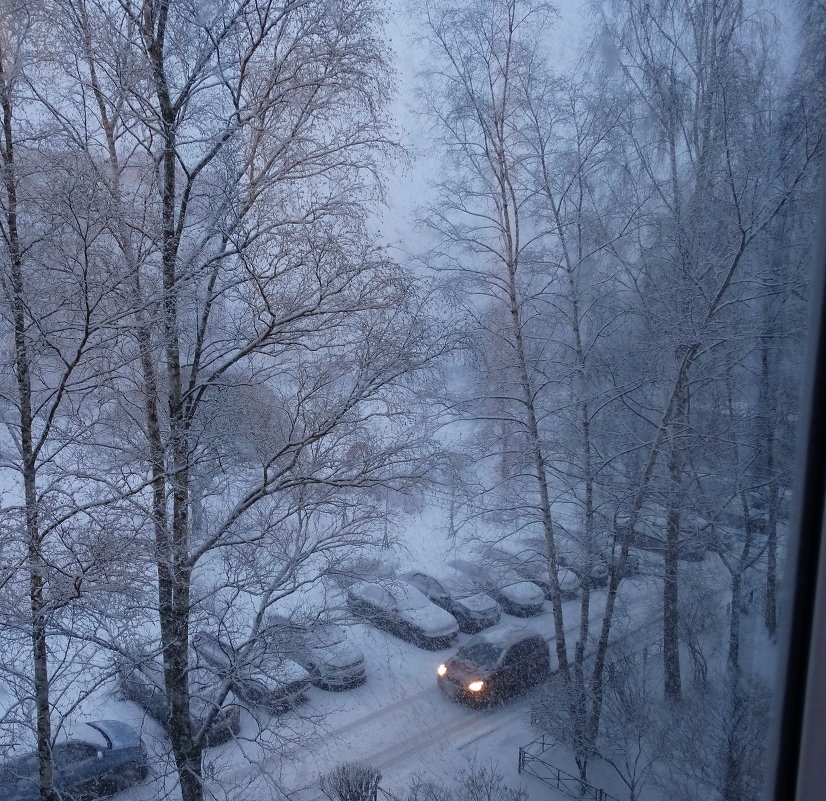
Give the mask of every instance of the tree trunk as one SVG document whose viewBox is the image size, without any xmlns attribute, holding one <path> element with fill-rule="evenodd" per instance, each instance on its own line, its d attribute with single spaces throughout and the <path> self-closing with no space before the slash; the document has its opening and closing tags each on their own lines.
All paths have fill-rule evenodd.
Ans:
<svg viewBox="0 0 826 801">
<path fill-rule="evenodd" d="M 509 265 L 510 308 L 514 333 L 515 347 L 522 387 L 523 401 L 526 412 L 526 423 L 538 489 L 543 529 L 547 550 L 549 569 L 549 581 L 553 597 L 552 601 L 555 635 L 555 644 L 560 673 L 567 683 L 569 676 L 569 670 L 557 566 L 557 561 L 553 522 L 550 510 L 550 498 L 545 469 L 545 463 L 533 398 L 533 393 L 525 355 L 517 293 L 515 267 Z"/>
<path fill-rule="evenodd" d="M 539 496 L 539 503 L 549 567 L 549 582 L 551 587 L 556 651 L 560 673 L 567 684 L 569 677 L 569 669 L 557 567 L 555 536 L 546 472 L 546 466 L 534 401 L 534 393 L 523 340 L 520 297 L 517 281 L 517 274 L 519 247 L 519 217 L 506 156 L 506 132 L 500 128 L 497 132 L 497 141 L 499 173 L 497 177 L 501 192 L 500 209 L 505 261 L 508 275 L 507 287 L 514 346 L 525 414 L 525 421 Z"/>
<path fill-rule="evenodd" d="M 680 515 L 678 509 L 672 504 L 668 511 L 664 560 L 663 603 L 663 658 L 665 699 L 674 704 L 681 699 L 681 681 L 679 651 L 678 566 L 678 548 L 680 525 Z"/>
<path fill-rule="evenodd" d="M 763 451 L 767 499 L 766 538 L 767 560 L 764 605 L 764 621 L 770 636 L 774 637 L 776 633 L 777 599 L 777 523 L 779 508 L 779 486 L 775 475 L 774 424 L 776 410 L 774 402 L 775 398 L 771 380 L 768 347 L 768 341 L 772 334 L 771 330 L 766 330 L 761 347 L 761 407 L 759 411 L 760 439 L 760 446 Z M 766 320 L 766 329 L 770 328 Z"/>
<path fill-rule="evenodd" d="M 166 691 L 170 714 L 168 729 L 179 777 L 182 801 L 202 801 L 202 743 L 193 736 L 188 683 L 190 594 L 189 529 L 190 468 L 187 411 L 184 404 L 180 350 L 178 334 L 177 263 L 179 242 L 176 227 L 177 114 L 171 98 L 165 63 L 165 34 L 169 5 L 168 0 L 163 0 L 153 6 L 145 5 L 142 34 L 151 65 L 155 92 L 160 113 L 162 144 L 160 178 L 161 210 L 161 266 L 164 291 L 161 316 L 165 359 L 165 387 L 168 394 L 169 444 L 167 456 L 172 471 L 167 478 L 172 497 L 171 524 L 164 527 L 165 542 L 161 545 L 158 563 L 159 593 L 159 615 Z M 162 511 L 155 500 L 155 517 L 168 519 L 165 499 Z"/>
<path fill-rule="evenodd" d="M 0 103 L 3 115 L 2 161 L 6 202 L 6 222 L 11 291 L 10 303 L 14 330 L 14 365 L 16 374 L 25 511 L 25 529 L 30 587 L 31 633 L 34 689 L 36 713 L 37 750 L 39 766 L 39 792 L 41 801 L 54 801 L 54 772 L 51 750 L 50 694 L 46 627 L 45 570 L 39 526 L 36 455 L 33 434 L 32 391 L 27 330 L 23 259 L 18 224 L 18 203 L 15 170 L 11 77 L 6 75 L 4 53 L 0 50 Z"/>
<path fill-rule="evenodd" d="M 764 621 L 770 637 L 775 637 L 777 630 L 777 511 L 770 507 L 767 536 L 767 566 L 765 590 Z"/>
<path fill-rule="evenodd" d="M 728 659 L 729 666 L 736 672 L 739 666 L 740 623 L 741 613 L 742 577 L 739 571 L 732 574 L 731 595 L 730 627 L 729 636 Z"/>
<path fill-rule="evenodd" d="M 669 476 L 670 486 L 664 555 L 663 600 L 663 659 L 665 699 L 673 704 L 681 700 L 681 678 L 679 652 L 679 615 L 678 592 L 679 566 L 679 544 L 681 523 L 682 477 L 684 468 L 681 445 L 676 436 L 675 428 L 681 421 L 685 408 L 683 388 L 678 403 L 679 407 L 675 415 L 675 425 L 671 432 L 669 468 Z"/>
</svg>

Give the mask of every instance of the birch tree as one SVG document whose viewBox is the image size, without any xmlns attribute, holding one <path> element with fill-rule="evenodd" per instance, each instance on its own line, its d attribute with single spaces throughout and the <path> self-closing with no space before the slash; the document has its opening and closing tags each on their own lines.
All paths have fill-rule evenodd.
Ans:
<svg viewBox="0 0 826 801">
<path fill-rule="evenodd" d="M 371 492 L 419 478 L 426 469 L 426 429 L 408 412 L 417 374 L 446 346 L 432 346 L 425 298 L 408 273 L 389 259 L 364 225 L 379 195 L 382 163 L 393 151 L 383 110 L 391 86 L 377 8 L 367 0 L 193 6 L 174 0 L 142 3 L 69 1 L 55 4 L 62 23 L 61 80 L 41 88 L 38 97 L 65 140 L 89 153 L 110 201 L 109 231 L 128 279 L 128 325 L 102 462 L 126 477 L 131 488 L 150 485 L 136 506 L 151 522 L 157 620 L 170 714 L 167 724 L 183 800 L 203 798 L 205 726 L 195 731 L 188 711 L 189 633 L 205 623 L 203 595 L 215 595 L 215 570 L 223 562 L 232 569 L 224 584 L 231 596 L 236 578 L 259 604 L 234 645 L 250 645 L 268 605 L 323 576 L 326 564 L 369 539 L 369 525 L 379 514 Z M 244 564 L 244 554 L 268 558 L 267 565 Z"/>
<path fill-rule="evenodd" d="M 465 294 L 458 301 L 485 342 L 482 370 L 491 384 L 489 394 L 462 402 L 463 412 L 514 433 L 511 448 L 526 455 L 524 468 L 529 499 L 521 508 L 534 510 L 547 553 L 549 582 L 552 589 L 555 646 L 560 672 L 568 676 L 568 661 L 557 572 L 556 533 L 549 476 L 549 460 L 536 399 L 542 383 L 527 340 L 537 288 L 535 252 L 539 234 L 528 222 L 531 193 L 525 182 L 524 148 L 521 131 L 527 121 L 518 86 L 531 67 L 551 7 L 519 0 L 498 0 L 488 3 L 425 3 L 422 7 L 424 35 L 434 59 L 425 99 L 445 152 L 444 176 L 438 185 L 439 199 L 425 221 L 439 239 L 433 255 Z"/>
<path fill-rule="evenodd" d="M 55 148 L 33 105 L 31 88 L 41 64 L 38 45 L 47 21 L 40 3 L 4 5 L 0 30 L 0 112 L 3 116 L 0 155 L 2 166 L 0 277 L 0 407 L 7 436 L 0 438 L 0 471 L 11 479 L 14 494 L 3 510 L 2 589 L 12 603 L 4 612 L 5 641 L 24 631 L 30 642 L 28 658 L 3 660 L 12 684 L 33 699 L 41 801 L 54 799 L 54 771 L 50 746 L 60 724 L 51 718 L 62 708 L 51 692 L 54 684 L 63 692 L 72 649 L 61 641 L 55 657 L 50 656 L 49 638 L 63 612 L 89 591 L 112 566 L 112 554 L 95 549 L 100 513 L 119 491 L 109 477 L 90 472 L 83 456 L 96 437 L 101 389 L 111 382 L 116 363 L 109 360 L 123 297 L 120 286 L 123 276 L 107 259 L 106 202 L 97 190 L 85 153 Z M 16 614 L 25 597 L 28 615 Z"/>
<path fill-rule="evenodd" d="M 669 233 L 664 266 L 682 291 L 660 294 L 657 300 L 679 304 L 676 310 L 687 325 L 672 329 L 677 336 L 664 343 L 663 353 L 676 355 L 662 386 L 657 416 L 621 549 L 620 561 L 626 558 L 645 497 L 664 446 L 671 442 L 672 461 L 669 469 L 674 480 L 682 474 L 682 459 L 673 460 L 684 440 L 688 395 L 692 375 L 721 339 L 730 306 L 736 299 L 758 239 L 794 195 L 821 145 L 804 139 L 780 142 L 770 137 L 756 138 L 750 124 L 765 117 L 770 86 L 759 17 L 747 16 L 741 3 L 646 5 L 633 2 L 614 4 L 613 24 L 619 69 L 636 92 L 645 123 L 632 135 L 639 158 L 638 168 L 654 186 Z M 676 560 L 679 520 L 672 514 L 667 532 L 663 623 L 667 695 L 676 699 L 680 693 L 676 631 Z M 618 581 L 611 582 L 595 666 L 594 733 L 598 725 L 603 668 Z M 721 212 L 713 219 L 702 210 L 711 207 Z M 765 150 L 778 146 L 772 158 Z M 675 319 L 671 310 L 662 318 Z M 754 58 L 763 67 L 754 70 Z"/>
</svg>

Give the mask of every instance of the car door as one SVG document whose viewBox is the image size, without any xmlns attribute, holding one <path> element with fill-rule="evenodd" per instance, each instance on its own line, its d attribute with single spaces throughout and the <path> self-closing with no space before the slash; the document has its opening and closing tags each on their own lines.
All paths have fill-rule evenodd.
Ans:
<svg viewBox="0 0 826 801">
<path fill-rule="evenodd" d="M 56 745 L 52 750 L 56 775 L 56 783 L 67 800 L 80 801 L 99 797 L 103 791 L 101 778 L 105 771 L 106 751 L 87 743 L 77 742 L 70 742 Z"/>
<path fill-rule="evenodd" d="M 525 641 L 526 653 L 524 665 L 525 669 L 524 677 L 525 681 L 531 684 L 539 683 L 547 677 L 549 670 L 549 657 L 547 644 L 541 637 L 536 637 Z"/>
<path fill-rule="evenodd" d="M 525 676 L 524 667 L 525 648 L 523 642 L 519 642 L 512 645 L 504 654 L 497 673 L 498 695 L 502 696 L 515 694 L 521 690 Z"/>
</svg>

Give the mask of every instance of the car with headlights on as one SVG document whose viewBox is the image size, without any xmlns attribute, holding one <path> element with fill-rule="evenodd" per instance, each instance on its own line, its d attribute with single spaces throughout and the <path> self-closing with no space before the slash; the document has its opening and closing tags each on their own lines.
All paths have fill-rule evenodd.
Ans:
<svg viewBox="0 0 826 801">
<path fill-rule="evenodd" d="M 452 699 L 476 705 L 483 705 L 498 701 L 520 693 L 546 679 L 550 672 L 550 657 L 548 643 L 544 636 L 532 629 L 511 624 L 500 624 L 473 636 L 457 650 L 456 654 L 437 668 L 437 681 L 441 690 Z"/>
<path fill-rule="evenodd" d="M 411 570 L 404 573 L 399 577 L 412 585 L 434 603 L 449 612 L 456 620 L 460 631 L 467 633 L 474 633 L 499 623 L 501 616 L 501 608 L 498 602 L 488 594 L 480 592 L 464 575 L 455 571 L 441 573 L 427 572 L 419 570 Z"/>
<path fill-rule="evenodd" d="M 363 652 L 349 640 L 343 627 L 333 623 L 314 621 L 308 624 L 271 612 L 265 617 L 261 635 L 270 651 L 284 655 L 299 664 L 308 672 L 312 684 L 322 689 L 332 691 L 349 689 L 364 683 L 366 674 Z"/>
<path fill-rule="evenodd" d="M 437 650 L 449 647 L 456 641 L 459 629 L 456 619 L 448 612 L 433 603 L 411 584 L 395 579 L 377 583 L 365 581 L 356 582 L 347 590 L 347 604 L 350 611 L 357 617 L 364 619 L 398 637 L 426 649 Z"/>
<path fill-rule="evenodd" d="M 536 583 L 526 580 L 511 568 L 492 559 L 481 560 L 477 562 L 461 559 L 454 559 L 447 564 L 451 567 L 467 576 L 475 585 L 479 591 L 485 592 L 494 598 L 506 613 L 516 616 L 525 617 L 541 614 L 544 607 L 545 593 Z"/>
<path fill-rule="evenodd" d="M 307 670 L 286 655 L 271 648 L 262 636 L 237 648 L 226 639 L 221 639 L 209 633 L 201 632 L 192 637 L 192 646 L 201 664 L 213 671 L 222 680 L 229 680 L 236 695 L 249 704 L 262 707 L 275 714 L 286 712 L 304 700 L 311 678 Z"/>
<path fill-rule="evenodd" d="M 190 715 L 195 731 L 202 729 L 211 716 L 211 721 L 204 740 L 206 746 L 211 747 L 229 741 L 240 729 L 240 709 L 232 692 L 227 693 L 220 705 L 217 700 L 221 694 L 221 679 L 211 670 L 196 664 L 191 667 L 188 673 L 188 680 L 190 696 Z M 164 667 L 159 658 L 133 655 L 119 661 L 117 667 L 121 693 L 124 698 L 139 705 L 163 726 L 168 726 L 170 711 L 165 685 Z"/>
<path fill-rule="evenodd" d="M 148 774 L 147 752 L 139 735 L 132 727 L 120 721 L 101 720 L 84 722 L 75 728 L 70 738 L 56 741 L 52 749 L 55 773 L 54 784 L 58 797 L 67 801 L 89 801 L 109 796 L 144 780 Z M 0 764 L 0 797 L 5 801 L 40 801 L 39 777 L 39 764 L 36 751 Z"/>
</svg>

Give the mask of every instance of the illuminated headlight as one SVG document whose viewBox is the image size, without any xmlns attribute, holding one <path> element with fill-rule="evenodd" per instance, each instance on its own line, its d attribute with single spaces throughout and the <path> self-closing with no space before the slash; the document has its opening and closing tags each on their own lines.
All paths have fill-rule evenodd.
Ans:
<svg viewBox="0 0 826 801">
<path fill-rule="evenodd" d="M 447 671 L 447 668 L 445 664 L 440 664 L 437 669 L 437 675 L 441 677 L 446 675 Z"/>
<path fill-rule="evenodd" d="M 478 692 L 482 690 L 485 686 L 485 682 L 480 680 L 472 682 L 468 684 L 468 690 L 474 692 Z"/>
</svg>

